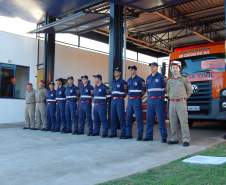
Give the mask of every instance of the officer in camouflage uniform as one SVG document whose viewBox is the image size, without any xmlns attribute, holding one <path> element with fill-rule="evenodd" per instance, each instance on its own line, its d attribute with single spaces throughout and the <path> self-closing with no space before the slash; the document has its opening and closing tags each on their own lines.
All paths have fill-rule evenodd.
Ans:
<svg viewBox="0 0 226 185">
<path fill-rule="evenodd" d="M 25 99 L 26 104 L 25 113 L 25 125 L 23 129 L 30 129 L 34 130 L 35 128 L 35 90 L 33 88 L 32 84 L 30 83 L 27 84 Z"/>
<path fill-rule="evenodd" d="M 36 127 L 38 129 L 42 129 L 40 130 L 45 131 L 47 130 L 47 126 L 46 109 L 46 101 L 47 91 L 44 87 L 44 82 L 42 79 L 39 83 L 39 87 L 36 91 L 35 95 L 36 105 L 35 115 Z"/>
<path fill-rule="evenodd" d="M 178 121 L 179 121 L 181 127 L 182 137 L 183 146 L 189 146 L 190 138 L 190 133 L 188 123 L 187 99 L 191 96 L 192 92 L 192 88 L 191 84 L 186 77 L 180 75 L 180 66 L 181 68 L 180 62 L 176 61 L 175 61 L 171 63 L 172 67 L 172 69 L 173 77 L 168 80 L 166 89 L 169 99 L 169 117 L 171 129 L 171 138 L 168 144 L 178 144 L 178 135 L 177 137 Z"/>
</svg>

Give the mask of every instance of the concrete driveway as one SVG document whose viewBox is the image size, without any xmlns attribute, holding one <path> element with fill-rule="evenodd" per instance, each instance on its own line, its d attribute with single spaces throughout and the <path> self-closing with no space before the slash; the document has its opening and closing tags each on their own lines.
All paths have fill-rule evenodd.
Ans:
<svg viewBox="0 0 226 185">
<path fill-rule="evenodd" d="M 140 172 L 169 162 L 204 149 L 212 145 L 222 142 L 221 138 L 224 133 L 224 127 L 206 127 L 200 126 L 192 129 L 192 145 L 186 148 L 179 145 L 171 146 L 161 143 L 157 140 L 150 142 L 137 142 L 135 139 L 131 140 L 110 139 L 110 138 L 103 139 L 99 137 L 75 136 L 68 134 L 64 134 L 38 131 L 24 130 L 19 127 L 11 128 L 4 127 L 0 129 L 0 137 L 1 141 L 0 148 L 0 184 L 3 185 L 91 185 Z M 154 131 L 157 138 L 159 132 Z"/>
</svg>

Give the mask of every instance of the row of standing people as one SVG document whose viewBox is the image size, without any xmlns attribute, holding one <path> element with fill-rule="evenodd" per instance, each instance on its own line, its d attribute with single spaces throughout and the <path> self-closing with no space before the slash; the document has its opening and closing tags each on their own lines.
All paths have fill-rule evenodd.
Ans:
<svg viewBox="0 0 226 185">
<path fill-rule="evenodd" d="M 45 131 L 51 130 L 55 132 L 60 131 L 63 133 L 84 134 L 85 120 L 87 120 L 89 129 L 88 136 L 97 136 L 101 134 L 102 137 L 117 137 L 117 124 L 119 120 L 121 130 L 120 135 L 120 139 L 128 139 L 132 138 L 132 131 L 133 115 L 135 115 L 137 126 L 137 141 L 153 141 L 153 129 L 155 121 L 157 115 L 162 144 L 167 142 L 167 131 L 165 123 L 165 107 L 164 100 L 166 91 L 170 99 L 169 114 L 172 135 L 168 142 L 170 144 L 178 144 L 177 131 L 178 122 L 181 124 L 183 146 L 188 146 L 190 141 L 190 135 L 187 121 L 187 110 L 186 99 L 191 95 L 192 91 L 190 82 L 184 77 L 180 76 L 180 64 L 176 62 L 172 64 L 174 77 L 166 82 L 164 78 L 158 71 L 158 63 L 150 63 L 151 73 L 146 80 L 137 75 L 137 67 L 133 65 L 128 67 L 130 74 L 130 78 L 126 81 L 122 79 L 120 68 L 114 68 L 114 78 L 111 84 L 111 89 L 102 83 L 102 76 L 99 74 L 93 76 L 95 79 L 95 88 L 90 84 L 86 75 L 82 76 L 82 85 L 78 87 L 74 85 L 73 77 L 69 77 L 67 87 L 64 87 L 62 78 L 57 79 L 57 89 L 55 89 L 53 81 L 49 85 L 49 90 L 45 90 L 43 80 L 39 84 L 39 89 L 34 91 L 29 83 L 26 98 L 26 124 L 25 128 L 38 129 Z M 147 91 L 148 100 L 148 104 L 146 126 L 146 133 L 143 138 L 144 126 L 142 112 L 142 97 Z M 107 116 L 107 103 L 110 99 L 110 134 L 108 134 L 109 126 Z M 127 108 L 125 113 L 125 97 L 128 96 Z M 93 120 L 92 117 L 92 103 L 94 104 L 93 111 Z M 35 120 L 31 113 L 35 111 Z M 45 107 L 47 102 L 47 110 Z"/>
</svg>

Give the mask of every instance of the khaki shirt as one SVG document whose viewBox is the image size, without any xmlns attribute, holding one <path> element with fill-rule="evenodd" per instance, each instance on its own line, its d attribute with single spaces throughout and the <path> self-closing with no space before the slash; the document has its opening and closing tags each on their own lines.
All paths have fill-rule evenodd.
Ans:
<svg viewBox="0 0 226 185">
<path fill-rule="evenodd" d="M 178 78 L 172 78 L 167 81 L 167 85 L 166 88 L 167 94 L 170 100 L 171 99 L 177 99 L 186 98 L 186 99 L 190 97 L 192 93 L 193 92 L 191 83 L 189 81 L 186 77 L 180 75 Z"/>
<path fill-rule="evenodd" d="M 46 97 L 47 92 L 45 88 L 40 88 L 36 90 L 35 97 L 36 103 L 45 103 Z"/>
<path fill-rule="evenodd" d="M 30 91 L 26 91 L 25 98 L 25 100 L 26 104 L 30 104 L 35 103 L 35 90 L 33 89 L 29 92 Z"/>
</svg>

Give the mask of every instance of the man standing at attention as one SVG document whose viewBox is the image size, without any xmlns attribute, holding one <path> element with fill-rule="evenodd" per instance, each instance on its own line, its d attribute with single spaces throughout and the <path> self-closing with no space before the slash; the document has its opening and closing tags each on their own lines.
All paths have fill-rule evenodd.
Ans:
<svg viewBox="0 0 226 185">
<path fill-rule="evenodd" d="M 93 111 L 94 119 L 94 124 L 93 135 L 91 136 L 99 136 L 100 132 L 101 124 L 102 126 L 102 132 L 101 136 L 104 138 L 108 137 L 108 130 L 107 111 L 107 97 L 109 94 L 109 90 L 107 86 L 102 83 L 102 76 L 100 74 L 94 75 L 93 76 L 95 79 L 94 98 L 94 107 Z"/>
<path fill-rule="evenodd" d="M 54 87 L 55 87 L 55 86 L 54 82 L 50 82 L 49 84 L 49 88 L 47 92 L 47 129 L 48 131 L 52 131 L 55 132 L 56 128 L 56 98 L 55 100 L 56 96 L 56 91 Z"/>
<path fill-rule="evenodd" d="M 79 111 L 79 134 L 84 134 L 85 122 L 87 119 L 89 130 L 87 135 L 90 136 L 93 134 L 93 129 L 92 112 L 92 99 L 94 91 L 94 89 L 92 85 L 91 86 L 88 80 L 88 76 L 86 75 L 82 76 L 81 75 L 82 83 L 79 88 L 80 88 L 80 94 Z"/>
<path fill-rule="evenodd" d="M 167 132 L 165 124 L 165 108 L 164 104 L 165 88 L 165 82 L 164 78 L 158 71 L 158 63 L 154 62 L 148 65 L 151 67 L 151 73 L 147 78 L 146 82 L 148 97 L 147 121 L 146 124 L 147 129 L 146 130 L 146 136 L 143 141 L 148 141 L 153 140 L 153 130 L 155 122 L 155 116 L 157 115 L 159 129 L 161 136 L 161 142 L 166 144 L 167 140 Z"/>
<path fill-rule="evenodd" d="M 182 137 L 183 146 L 189 146 L 190 142 L 190 133 L 188 123 L 187 99 L 191 96 L 192 92 L 192 88 L 191 84 L 186 77 L 182 76 L 181 77 L 180 71 L 181 67 L 181 63 L 177 61 L 175 61 L 171 63 L 173 77 L 168 80 L 167 84 L 167 88 L 166 88 L 169 99 L 169 117 L 171 129 L 171 137 L 168 143 L 169 144 L 178 144 L 178 137 L 177 135 L 178 123 L 179 121 L 181 127 Z"/>
<path fill-rule="evenodd" d="M 35 96 L 36 103 L 35 114 L 35 120 L 37 124 L 36 128 L 39 129 L 43 130 L 41 131 L 45 131 L 47 130 L 47 126 L 46 109 L 46 99 L 47 91 L 44 86 L 46 85 L 42 79 L 39 83 L 39 87 L 36 91 Z"/>
<path fill-rule="evenodd" d="M 35 130 L 35 90 L 33 89 L 33 85 L 30 83 L 28 83 L 26 88 L 25 103 L 26 101 L 25 116 L 25 125 L 23 129 L 28 129 Z"/>
<path fill-rule="evenodd" d="M 73 135 L 78 134 L 78 118 L 77 101 L 79 93 L 79 91 L 78 87 L 74 85 L 74 80 L 73 76 L 69 76 L 71 77 L 68 77 L 68 86 L 67 86 L 65 91 L 66 99 L 65 109 L 66 119 L 66 123 L 67 121 L 66 127 L 64 131 L 66 133 L 72 133 Z"/>
<path fill-rule="evenodd" d="M 128 68 L 130 72 L 130 77 L 127 82 L 128 86 L 128 96 L 127 115 L 126 131 L 126 135 L 125 139 L 131 139 L 132 137 L 132 130 L 133 114 L 135 113 L 136 120 L 137 126 L 137 141 L 142 141 L 143 139 L 143 129 L 144 125 L 143 125 L 142 106 L 142 96 L 144 95 L 145 91 L 145 83 L 144 79 L 138 76 L 137 73 L 137 68 L 134 64 L 133 66 L 129 66 Z"/>
<path fill-rule="evenodd" d="M 125 101 L 124 101 L 127 91 L 127 85 L 126 81 L 122 79 L 121 74 L 121 72 L 119 68 L 115 68 L 114 71 L 114 79 L 113 79 L 111 87 L 112 87 L 111 93 L 112 97 L 111 104 L 111 127 L 111 135 L 108 137 L 114 138 L 112 137 L 117 137 L 117 120 L 119 120 L 121 128 L 121 130 L 120 139 L 124 139 L 126 135 L 125 124 Z"/>
<path fill-rule="evenodd" d="M 61 131 L 61 133 L 65 133 L 66 131 L 66 126 L 65 109 L 65 100 L 66 102 L 65 89 L 66 89 L 63 85 L 63 80 L 62 78 L 58 78 L 56 81 L 57 86 L 56 95 L 56 127 L 55 131 L 57 132 Z"/>
</svg>

